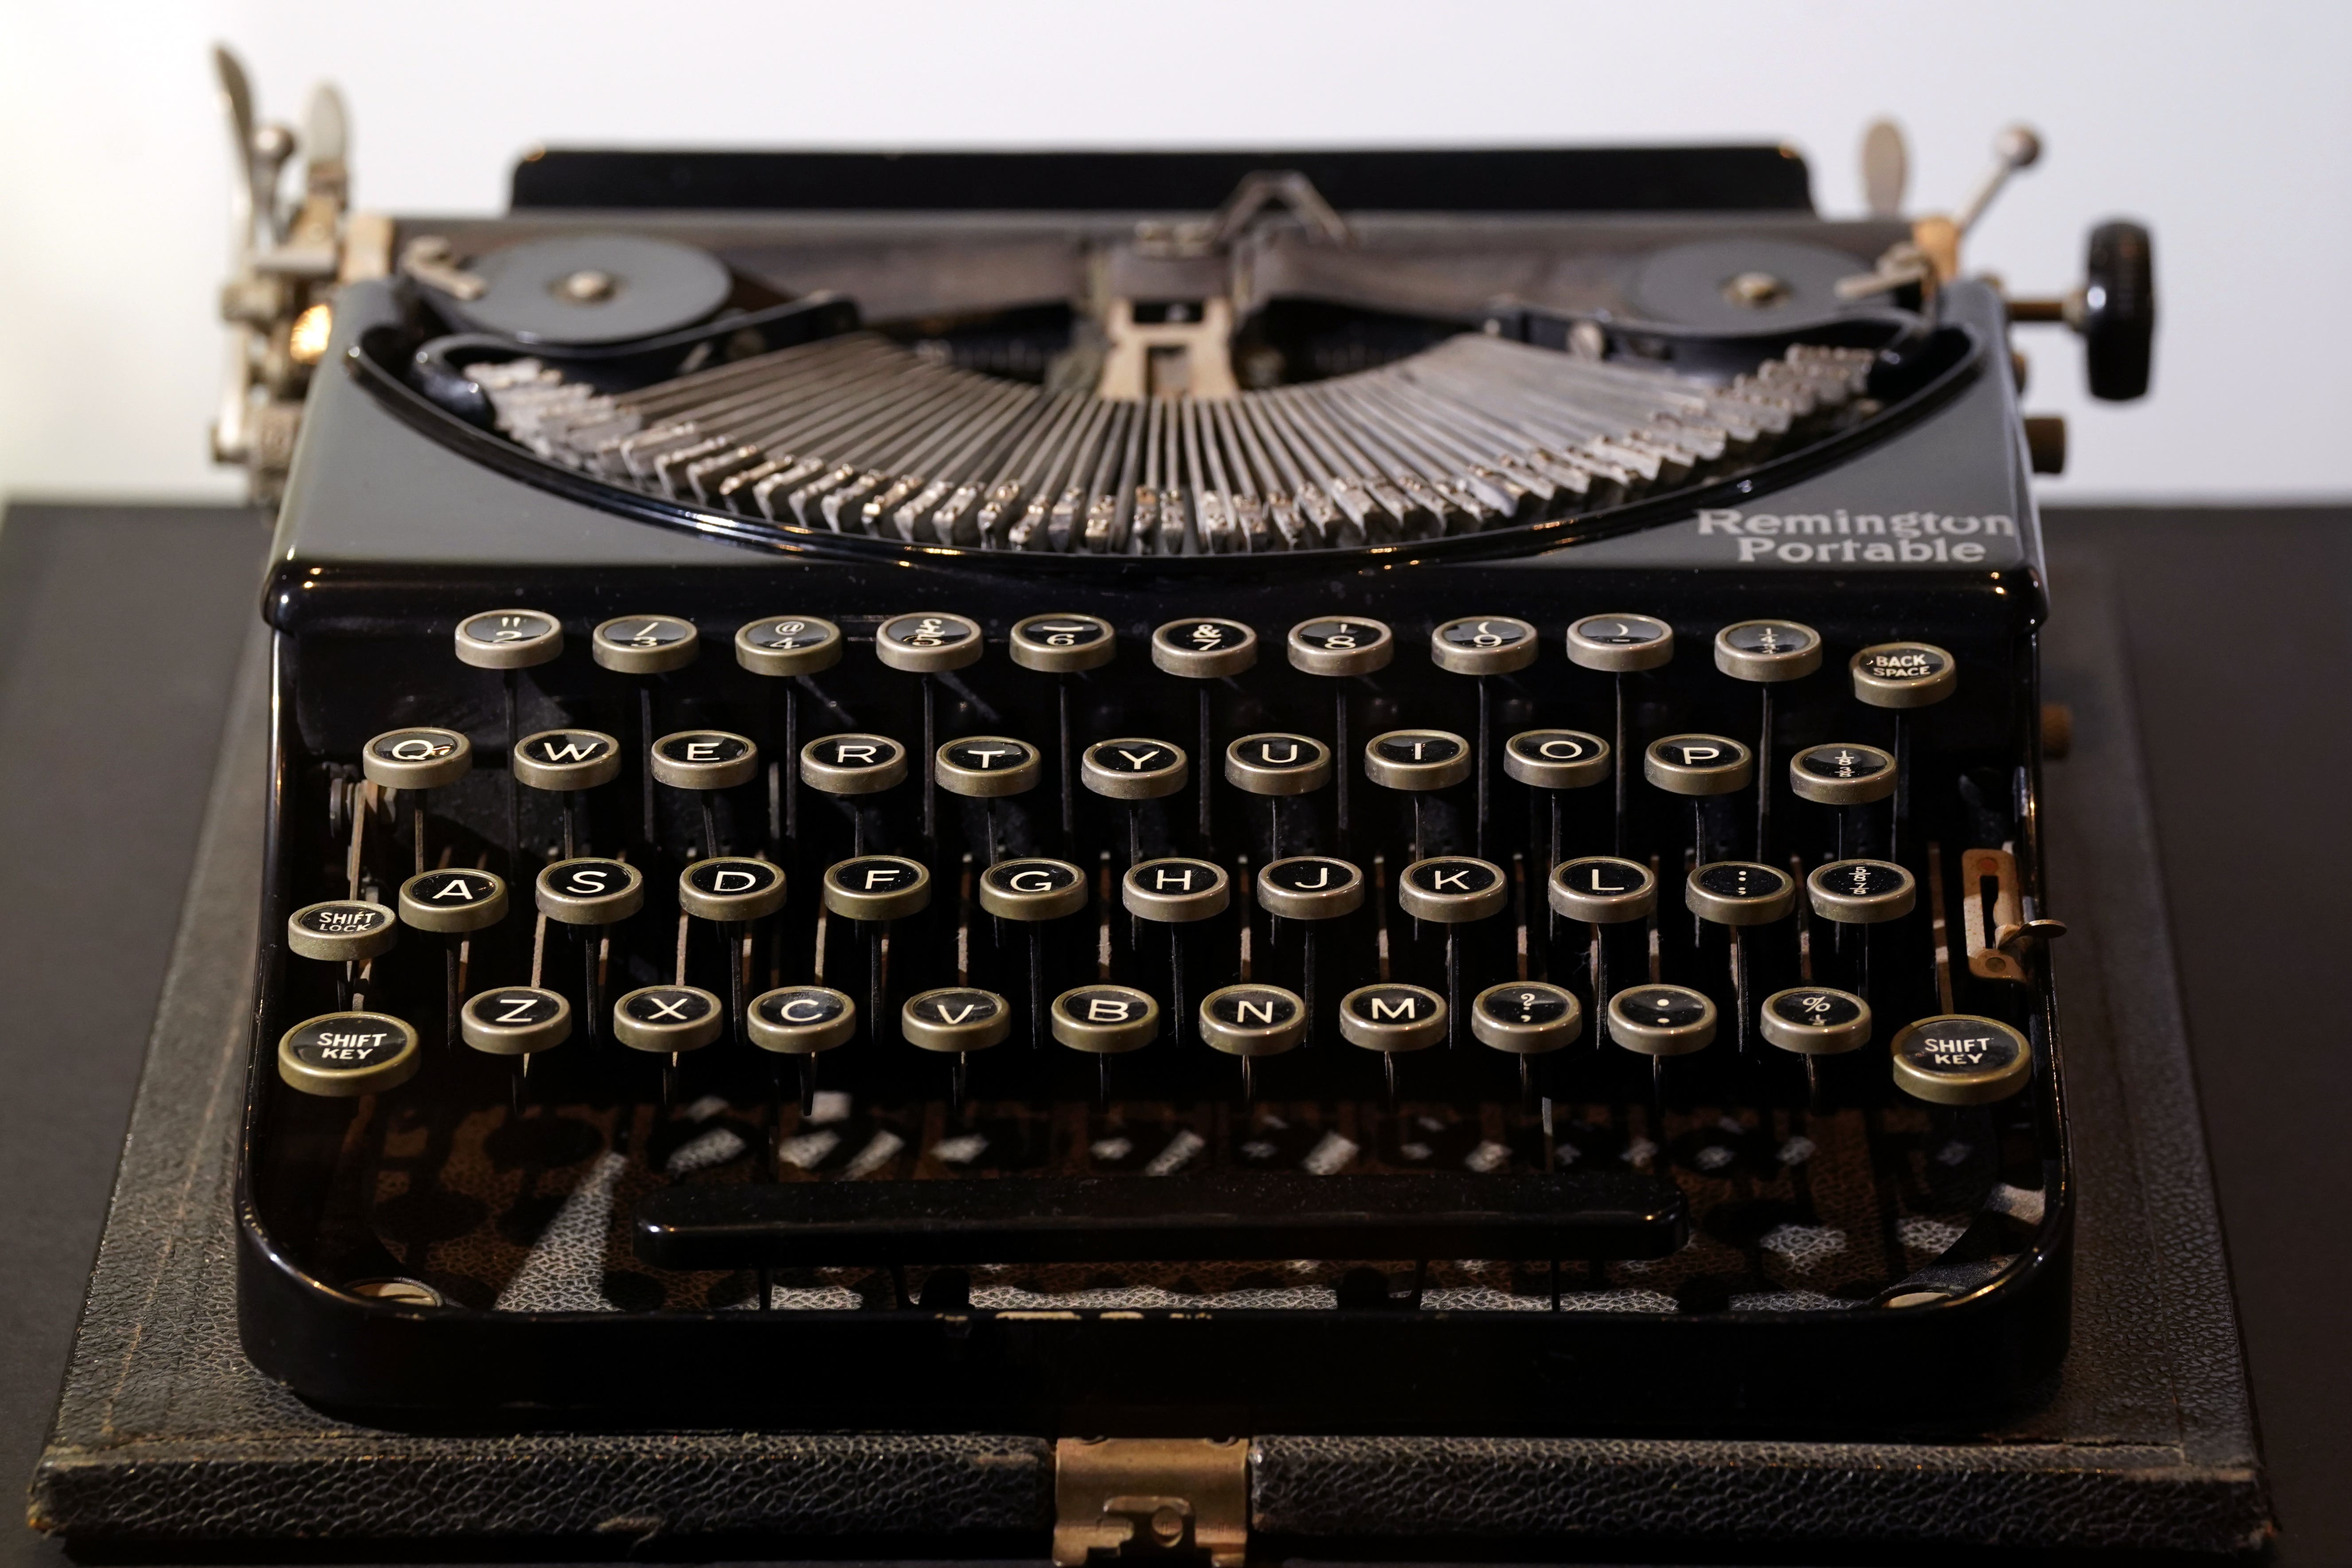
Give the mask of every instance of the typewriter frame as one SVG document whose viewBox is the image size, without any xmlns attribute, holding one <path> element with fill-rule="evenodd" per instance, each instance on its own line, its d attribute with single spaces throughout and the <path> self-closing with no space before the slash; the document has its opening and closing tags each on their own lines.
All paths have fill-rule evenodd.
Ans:
<svg viewBox="0 0 2352 1568">
<path fill-rule="evenodd" d="M 266 1155 L 285 1091 L 274 1074 L 284 921 L 297 900 L 280 848 L 296 824 L 296 768 L 307 754 L 296 697 L 310 638 L 404 637 L 421 653 L 465 613 L 520 599 L 557 611 L 575 638 L 603 616 L 643 608 L 649 572 L 710 631 L 791 601 L 904 609 L 951 605 L 983 620 L 996 659 L 1011 620 L 1041 608 L 1032 559 L 798 543 L 760 554 L 697 541 L 705 565 L 683 564 L 677 548 L 596 564 L 436 563 L 433 525 L 381 552 L 308 550 L 298 520 L 278 551 L 264 609 L 274 628 L 270 826 L 253 1055 L 237 1195 L 240 1334 L 256 1364 L 316 1404 L 394 1424 L 442 1427 L 695 1423 L 1065 1432 L 1669 1432 L 1699 1421 L 1718 1433 L 1929 1432 L 1983 1423 L 2042 1387 L 2065 1350 L 2071 1210 L 2054 994 L 2045 972 L 2029 994 L 2037 1079 L 2026 1099 L 2043 1155 L 2046 1210 L 2032 1243 L 2006 1272 L 1944 1303 L 1894 1310 L 1685 1314 L 1354 1310 L 954 1311 L 528 1313 L 413 1308 L 347 1296 L 305 1269 L 299 1239 L 281 1235 L 283 1175 Z M 1408 544 L 1356 558 L 1095 561 L 1051 578 L 1052 607 L 1109 615 L 1129 644 L 1163 600 L 1216 586 L 1222 611 L 1273 630 L 1311 600 L 1303 584 L 1338 574 L 1414 602 L 1370 601 L 1410 639 L 1444 605 L 1510 607 L 1528 569 L 1570 570 L 1577 605 L 1641 604 L 1661 581 L 1659 567 L 1584 567 L 1572 546 L 1587 537 L 1626 534 L 1708 498 L 1686 495 L 1579 531 L 1550 554 L 1444 563 Z M 1901 634 L 1919 620 L 1982 626 L 1979 647 L 2014 671 L 2004 752 L 2021 759 L 2017 859 L 2026 891 L 2042 896 L 2036 629 L 2046 609 L 2037 560 L 2012 566 L 1857 577 L 1888 594 L 1858 594 L 1838 572 L 1675 573 L 1674 622 L 1693 658 L 1713 627 L 1754 615 L 1793 615 L 1820 627 L 1833 652 Z M 328 440 L 414 426 L 414 416 L 362 392 L 356 373 L 320 378 L 288 514 L 299 514 Z M 1992 399 L 2011 432 L 2017 416 L 2009 378 L 1983 372 L 2000 325 L 1989 297 L 1956 289 L 1957 311 L 1979 344 L 1947 395 Z M 392 304 L 352 290 L 334 347 L 345 354 Z M 1941 396 L 1907 408 L 1874 449 L 1885 452 L 1941 411 Z M 1727 494 L 1801 483 L 1837 455 L 1822 452 Z M 1559 617 L 1540 617 L 1550 656 Z"/>
</svg>

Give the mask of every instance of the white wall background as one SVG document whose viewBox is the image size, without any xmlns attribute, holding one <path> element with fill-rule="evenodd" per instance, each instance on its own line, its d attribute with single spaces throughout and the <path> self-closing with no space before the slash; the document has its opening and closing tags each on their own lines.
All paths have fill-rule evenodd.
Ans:
<svg viewBox="0 0 2352 1568">
<path fill-rule="evenodd" d="M 0 0 L 0 495 L 230 497 L 236 481 L 208 466 L 205 437 L 220 351 L 212 309 L 224 258 L 228 157 L 205 52 L 219 38 L 245 54 L 268 116 L 297 122 L 312 80 L 336 79 L 352 107 L 359 203 L 392 210 L 499 210 L 514 158 L 531 143 L 854 147 L 1485 144 L 1782 140 L 1808 154 L 1824 212 L 1861 209 L 1854 151 L 1866 121 L 1891 112 L 1911 135 L 1914 205 L 1955 205 L 1983 166 L 1994 128 L 2013 117 L 2039 126 L 2048 152 L 1979 227 L 1969 258 L 2035 292 L 2072 284 L 2092 222 L 2128 215 L 2154 226 L 2162 316 L 2153 397 L 2121 408 L 2088 403 L 2069 333 L 2033 330 L 2032 406 L 2073 417 L 2074 469 L 2050 491 L 2074 500 L 2352 497 L 2352 321 L 2340 281 L 2352 250 L 2352 5 L 2263 0 L 1794 4 L 1731 0 L 1544 4 L 1525 0 L 1165 0 L 1139 5 L 1054 0 L 496 4 L 496 0 Z"/>
</svg>

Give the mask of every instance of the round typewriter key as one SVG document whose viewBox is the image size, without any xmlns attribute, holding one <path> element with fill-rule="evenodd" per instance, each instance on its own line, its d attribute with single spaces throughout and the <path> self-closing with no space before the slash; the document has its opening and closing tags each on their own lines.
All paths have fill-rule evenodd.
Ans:
<svg viewBox="0 0 2352 1568">
<path fill-rule="evenodd" d="M 471 765 L 471 744 L 466 736 L 457 731 L 430 727 L 412 727 L 387 731 L 370 738 L 362 749 L 362 761 L 365 777 L 382 787 L 417 791 L 444 787 L 465 776 Z"/>
<path fill-rule="evenodd" d="M 1790 759 L 1790 787 L 1800 798 L 1823 805 L 1844 806 L 1866 804 L 1888 797 L 1895 790 L 1896 772 L 1894 757 L 1878 748 L 1850 743 L 1827 743 L 1801 750 Z"/>
<path fill-rule="evenodd" d="M 1270 796 L 1299 795 L 1321 788 L 1332 778 L 1332 749 L 1309 736 L 1284 733 L 1262 733 L 1241 737 L 1226 748 L 1225 776 L 1228 783 L 1249 794 Z"/>
<path fill-rule="evenodd" d="M 525 1056 L 565 1043 L 572 1034 L 572 1010 L 568 1000 L 558 992 L 536 986 L 508 986 L 479 992 L 466 1001 L 461 1015 L 461 1036 L 467 1046 L 488 1055 Z"/>
<path fill-rule="evenodd" d="M 1795 879 L 1777 868 L 1754 862 L 1719 861 L 1698 865 L 1685 880 L 1685 903 L 1696 920 L 1729 927 L 1730 963 L 1736 1006 L 1735 1020 L 1738 1047 L 1746 1052 L 1750 1022 L 1748 1007 L 1750 969 L 1745 937 L 1747 928 L 1772 923 L 1788 917 L 1795 910 Z"/>
<path fill-rule="evenodd" d="M 1671 626 L 1659 618 L 1636 615 L 1612 614 L 1586 616 L 1570 625 L 1566 637 L 1568 658 L 1577 666 L 1600 671 L 1621 674 L 1655 668 L 1671 661 L 1675 648 L 1675 636 Z"/>
<path fill-rule="evenodd" d="M 2017 1094 L 2032 1079 L 2032 1052 L 2024 1036 L 2008 1025 L 1982 1016 L 1953 1015 L 1922 1019 L 1905 1027 L 1892 1044 L 1894 1079 L 1898 1088 L 1914 1098 L 1937 1104 L 1964 1106 L 1990 1104 Z"/>
<path fill-rule="evenodd" d="M 1281 918 L 1312 921 L 1346 916 L 1362 906 L 1367 883 L 1361 868 L 1343 860 L 1319 856 L 1299 856 L 1269 862 L 1258 872 L 1255 889 L 1258 903 L 1271 914 Z"/>
<path fill-rule="evenodd" d="M 577 858 L 552 863 L 541 870 L 536 880 L 536 905 L 551 921 L 572 925 L 598 926 L 614 923 L 636 912 L 642 907 L 644 891 L 642 873 L 626 862 L 599 858 Z"/>
<path fill-rule="evenodd" d="M 1459 735 L 1433 730 L 1406 730 L 1385 732 L 1367 742 L 1364 752 L 1365 775 L 1374 784 L 1402 791 L 1427 791 L 1446 788 L 1462 782 L 1471 774 L 1472 752 L 1468 742 Z"/>
<path fill-rule="evenodd" d="M 811 787 L 827 795 L 852 796 L 883 792 L 904 781 L 908 773 L 908 750 L 899 742 L 887 736 L 861 733 L 824 736 L 803 746 L 800 762 L 801 778 Z"/>
<path fill-rule="evenodd" d="M 1916 904 L 1916 881 L 1911 873 L 1896 864 L 1878 860 L 1853 859 L 1829 863 L 1815 869 L 1806 879 L 1812 910 L 1825 920 L 1843 924 L 1873 924 L 1896 920 L 1911 912 Z"/>
<path fill-rule="evenodd" d="M 1445 1000 L 1434 992 L 1419 986 L 1394 983 L 1382 983 L 1352 990 L 1340 1000 L 1339 1016 L 1342 1037 L 1351 1044 L 1385 1054 L 1406 1053 L 1426 1048 L 1444 1041 L 1449 1028 Z"/>
<path fill-rule="evenodd" d="M 538 732 L 523 738 L 517 745 L 514 771 L 516 780 L 526 786 L 545 791 L 573 791 L 589 789 L 609 782 L 618 775 L 623 757 L 618 741 L 611 735 L 596 731 L 563 729 Z"/>
<path fill-rule="evenodd" d="M 1308 674 L 1339 677 L 1369 675 L 1387 667 L 1392 658 L 1394 643 L 1391 629 L 1381 622 L 1366 619 L 1319 618 L 1302 622 L 1291 628 L 1287 637 L 1288 658 L 1294 667 Z"/>
<path fill-rule="evenodd" d="M 1087 879 L 1079 867 L 1058 859 L 1030 858 L 996 862 L 982 871 L 979 879 L 978 901 L 984 913 L 1021 921 L 1048 921 L 1080 910 L 1087 901 Z"/>
<path fill-rule="evenodd" d="M 1534 730 L 1513 734 L 1505 744 L 1505 772 L 1511 777 L 1534 787 L 1553 790 L 1582 788 L 1606 781 L 1612 774 L 1612 748 L 1607 741 L 1581 731 L 1560 730 Z"/>
<path fill-rule="evenodd" d="M 1470 1008 L 1474 1037 L 1492 1047 L 1520 1056 L 1542 1054 L 1563 1048 L 1580 1037 L 1583 1025 L 1581 1004 L 1573 994 L 1561 987 L 1541 982 L 1514 982 L 1487 988 L 1475 997 Z"/>
<path fill-rule="evenodd" d="M 1505 616 L 1453 619 L 1435 627 L 1431 634 L 1431 658 L 1439 668 L 1456 674 L 1485 676 L 1510 673 L 1529 666 L 1538 655 L 1538 637 L 1535 627 L 1525 621 Z"/>
<path fill-rule="evenodd" d="M 1007 1037 L 1010 1028 L 1010 1007 L 1004 997 L 994 993 L 969 987 L 947 987 L 922 992 L 903 1003 L 901 1026 L 907 1041 L 921 1048 L 937 1052 L 967 1053 L 992 1047 Z"/>
<path fill-rule="evenodd" d="M 979 660 L 984 650 L 984 637 L 979 624 L 964 616 L 950 614 L 911 614 L 888 618 L 877 628 L 876 644 L 877 655 L 887 667 L 912 673 L 931 674 L 962 668 Z"/>
<path fill-rule="evenodd" d="M 1399 876 L 1398 893 L 1401 906 L 1414 918 L 1443 924 L 1459 924 L 1482 920 L 1499 912 L 1507 901 L 1510 886 L 1506 873 L 1494 863 L 1465 857 L 1435 857 L 1408 865 Z"/>
<path fill-rule="evenodd" d="M 1740 622 L 1718 630 L 1713 645 L 1717 669 L 1736 679 L 1755 682 L 1780 682 L 1799 679 L 1819 668 L 1823 647 L 1819 634 L 1807 626 L 1789 621 L 1762 619 Z"/>
<path fill-rule="evenodd" d="M 1564 861 L 1554 868 L 1547 888 L 1549 906 L 1563 917 L 1596 924 L 1622 923 L 1645 919 L 1656 910 L 1656 878 L 1647 865 L 1630 859 L 1609 857 L 1590 857 Z"/>
<path fill-rule="evenodd" d="M 1208 617 L 1168 622 L 1157 627 L 1152 637 L 1151 656 L 1154 666 L 1165 672 L 1192 679 L 1228 678 L 1253 668 L 1257 658 L 1257 637 L 1252 628 L 1237 621 Z"/>
<path fill-rule="evenodd" d="M 1862 997 L 1836 989 L 1810 986 L 1780 991 L 1764 1000 L 1759 1013 L 1760 1031 L 1766 1041 L 1781 1049 L 1808 1056 L 1839 1054 L 1855 1049 L 1869 1042 L 1873 1026 L 1871 1009 Z"/>
<path fill-rule="evenodd" d="M 398 892 L 399 914 L 404 922 L 421 931 L 446 933 L 469 932 L 494 925 L 506 916 L 509 907 L 509 890 L 502 878 L 485 870 L 451 868 L 425 871 L 404 880 Z"/>
<path fill-rule="evenodd" d="M 1008 737 L 981 736 L 948 742 L 938 748 L 935 772 L 939 786 L 951 794 L 972 798 L 997 798 L 1025 793 L 1037 785 L 1042 773 L 1040 752 L 1027 742 Z"/>
<path fill-rule="evenodd" d="M 1870 646 L 1853 655 L 1849 666 L 1855 698 L 1866 704 L 1890 710 L 1929 706 L 1948 698 L 1957 688 L 1957 663 L 1944 648 L 1922 643 L 1899 642 Z"/>
<path fill-rule="evenodd" d="M 1672 660 L 1675 639 L 1670 624 L 1655 617 L 1621 613 L 1585 616 L 1570 626 L 1566 637 L 1569 658 L 1578 666 L 1614 675 L 1614 717 L 1612 757 L 1621 760 L 1614 769 L 1614 847 L 1622 856 L 1627 848 L 1630 775 L 1621 762 L 1629 752 L 1629 699 L 1627 675 L 1661 667 Z"/>
<path fill-rule="evenodd" d="M 1166 797 L 1181 790 L 1189 780 L 1189 762 L 1184 751 L 1165 742 L 1131 738 L 1098 742 L 1087 748 L 1081 758 L 1081 776 L 1087 790 L 1107 798 L 1131 801 Z"/>
<path fill-rule="evenodd" d="M 525 609 L 508 609 L 478 613 L 459 621 L 455 632 L 455 653 L 461 662 L 478 668 L 501 669 L 530 668 L 557 658 L 563 649 L 562 623 L 545 612 Z"/>
<path fill-rule="evenodd" d="M 692 862 L 680 872 L 678 887 L 679 905 L 685 914 L 722 923 L 759 920 L 782 908 L 787 889 L 783 868 L 767 860 L 736 857 L 716 857 Z"/>
<path fill-rule="evenodd" d="M 644 615 L 612 618 L 598 625 L 592 633 L 592 652 L 596 665 L 616 672 L 641 675 L 659 674 L 681 668 L 692 663 L 698 655 L 698 631 L 691 622 L 671 616 Z"/>
<path fill-rule="evenodd" d="M 855 1002 L 845 994 L 822 985 L 790 985 L 763 993 L 752 1001 L 748 1011 L 748 1033 L 754 1045 L 772 1053 L 808 1056 L 840 1046 L 854 1037 L 856 1021 Z"/>
<path fill-rule="evenodd" d="M 1215 990 L 1201 1000 L 1197 1019 L 1204 1043 L 1220 1052 L 1245 1058 L 1282 1054 L 1295 1048 L 1304 1039 L 1308 1016 L 1304 1003 L 1295 993 L 1271 984 L 1244 984 Z"/>
<path fill-rule="evenodd" d="M 391 1015 L 364 1011 L 347 1011 L 314 1016 L 286 1031 L 278 1046 L 279 1077 L 294 1089 L 321 1097 L 344 1098 L 370 1094 L 395 1088 L 414 1076 L 422 1061 L 417 1033 L 409 1024 Z"/>
<path fill-rule="evenodd" d="M 294 911 L 288 921 L 288 946 L 297 956 L 327 962 L 361 963 L 392 949 L 396 937 L 396 923 L 393 911 L 382 905 L 355 900 L 336 900 L 308 905 Z"/>
<path fill-rule="evenodd" d="M 1612 997 L 1608 1008 L 1609 1035 L 1620 1047 L 1655 1058 L 1685 1054 L 1702 1049 L 1714 1040 L 1717 1015 L 1714 1003 L 1699 992 L 1677 985 L 1649 984 L 1620 992 Z"/>
<path fill-rule="evenodd" d="M 1026 617 L 1014 624 L 1010 637 L 1011 658 L 1021 668 L 1053 673 L 1067 673 L 1095 668 L 1109 662 L 1116 653 L 1116 633 L 1109 621 L 1089 615 L 1039 615 Z"/>
<path fill-rule="evenodd" d="M 1792 622 L 1768 619 L 1741 622 L 1719 630 L 1715 640 L 1715 659 L 1719 671 L 1759 686 L 1757 754 L 1761 776 L 1757 795 L 1756 858 L 1760 861 L 1774 858 L 1771 809 L 1776 784 L 1773 773 L 1774 731 L 1772 688 L 1775 684 L 1801 678 L 1818 668 L 1822 658 L 1822 639 L 1812 628 Z"/>
<path fill-rule="evenodd" d="M 1685 880 L 1685 901 L 1690 910 L 1701 919 L 1723 925 L 1746 927 L 1770 923 L 1788 917 L 1795 908 L 1795 881 L 1788 873 L 1771 866 L 1748 862 L 1718 861 L 1697 867 Z"/>
<path fill-rule="evenodd" d="M 667 984 L 638 988 L 621 996 L 613 1006 L 614 1036 L 625 1046 L 646 1052 L 675 1054 L 705 1047 L 719 1037 L 725 1016 L 724 1006 L 712 993 L 692 986 Z"/>
<path fill-rule="evenodd" d="M 1703 734 L 1680 734 L 1652 742 L 1644 752 L 1644 775 L 1651 784 L 1670 793 L 1689 797 L 1705 797 L 1732 794 L 1747 787 L 1754 780 L 1753 753 L 1746 744 L 1726 737 Z"/>
<path fill-rule="evenodd" d="M 656 742 L 651 752 L 654 779 L 662 784 L 688 790 L 712 790 L 730 788 L 750 782 L 758 773 L 758 749 L 754 741 L 737 733 L 716 731 L 688 731 L 664 735 Z"/>
<path fill-rule="evenodd" d="M 818 673 L 833 667 L 841 660 L 845 641 L 839 627 L 832 621 L 812 616 L 787 616 L 753 621 L 739 628 L 733 638 L 738 665 L 753 673 L 769 677 L 795 677 Z"/>
<path fill-rule="evenodd" d="M 824 909 L 831 913 L 856 921 L 875 921 L 901 919 L 922 911 L 930 902 L 930 874 L 919 861 L 895 856 L 866 856 L 845 860 L 830 866 L 824 873 L 822 896 Z"/>
<path fill-rule="evenodd" d="M 368 1300 L 383 1301 L 400 1306 L 425 1308 L 439 1308 L 446 1304 L 441 1293 L 424 1282 L 398 1277 L 384 1277 L 348 1281 L 339 1289 L 342 1294 Z"/>
<path fill-rule="evenodd" d="M 1141 919 L 1169 924 L 1190 923 L 1210 919 L 1224 911 L 1230 903 L 1230 880 L 1224 869 L 1208 861 L 1183 858 L 1168 858 L 1146 861 L 1130 868 L 1123 879 L 1122 898 L 1126 909 Z"/>
<path fill-rule="evenodd" d="M 1068 990 L 1055 997 L 1052 1005 L 1052 1032 L 1055 1041 L 1072 1048 L 1096 1055 L 1123 1054 L 1149 1045 L 1160 1033 L 1160 1010 L 1155 999 L 1143 991 L 1127 986 L 1098 983 Z"/>
</svg>

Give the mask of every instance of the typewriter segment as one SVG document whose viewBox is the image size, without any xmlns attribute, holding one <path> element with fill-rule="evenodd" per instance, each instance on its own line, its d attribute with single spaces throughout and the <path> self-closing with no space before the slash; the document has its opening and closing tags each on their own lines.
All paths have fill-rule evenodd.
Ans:
<svg viewBox="0 0 2352 1568">
<path fill-rule="evenodd" d="M 2035 1183 L 2030 993 L 1977 976 L 1922 889 L 1961 900 L 1959 849 L 2020 831 L 1990 763 L 2016 711 L 2007 645 L 1975 636 L 1981 674 L 1948 654 L 1957 718 L 1926 741 L 1821 667 L 1837 635 L 1790 619 L 1673 626 L 1664 614 L 1584 620 L 1521 601 L 1513 616 L 1389 602 L 1394 618 L 1118 620 L 1096 610 L 996 616 L 827 604 L 827 616 L 529 616 L 588 645 L 520 671 L 513 750 L 497 750 L 505 710 L 443 666 L 446 724 L 380 729 L 422 680 L 339 681 L 320 721 L 358 734 L 351 764 L 317 752 L 290 819 L 309 900 L 288 919 L 279 1115 L 305 1124 L 358 1096 L 389 1139 L 442 1139 L 430 1183 L 485 1221 L 569 1161 L 549 1151 L 593 1139 L 626 1173 L 604 1214 L 613 1264 L 660 1309 L 800 1314 L 795 1292 L 835 1291 L 884 1312 L 939 1269 L 964 1270 L 974 1306 L 1213 1310 L 1226 1298 L 1318 1314 L 1348 1269 L 1410 1254 L 1425 1298 L 1508 1312 L 1690 1311 L 1716 1290 L 1790 1311 L 1863 1312 L 1910 1274 L 1962 1178 Z M 402 1235 L 379 1140 L 337 1188 L 347 1217 L 449 1302 L 495 1313 L 535 1254 L 528 1240 Z M 1669 631 L 1723 649 L 1722 668 L 1652 662 Z M 1013 1194 L 1086 1223 L 1045 1228 L 1007 1205 Z M 1908 763 L 1909 846 L 1897 847 L 1898 754 Z M 678 660 L 703 643 L 746 650 L 740 660 Z M 1235 656 L 1272 641 L 1289 655 L 1273 667 Z M 1441 1213 L 1453 1257 L 1423 1256 Z"/>
<path fill-rule="evenodd" d="M 667 252 L 600 256 L 593 222 L 563 218 L 562 268 L 493 223 L 457 234 L 404 277 L 350 289 L 272 581 L 278 765 L 245 1265 L 257 1358 L 329 1405 L 558 1410 L 1055 1430 L 1130 1406 L 1171 1410 L 1169 1430 L 1635 1426 L 1677 1411 L 1944 1409 L 2016 1398 L 2061 1353 L 2068 1182 L 2038 836 L 2040 560 L 1996 294 L 1957 279 L 1732 300 L 1676 247 L 1737 247 L 1745 219 L 1687 214 L 1621 231 L 1573 214 L 1446 226 L 1350 211 L 1344 241 L 1260 195 L 1227 230 L 984 214 L 940 230 L 894 216 L 590 216 L 722 261 L 723 305 Z M 1820 275 L 1872 279 L 1900 227 L 1797 216 Z M 583 323 L 636 264 L 682 321 L 603 340 Z M 403 452 L 425 477 L 394 513 L 340 441 Z M 1504 297 L 1552 275 L 1620 279 L 1592 299 Z M 452 305 L 451 256 L 485 268 L 478 309 Z"/>
</svg>

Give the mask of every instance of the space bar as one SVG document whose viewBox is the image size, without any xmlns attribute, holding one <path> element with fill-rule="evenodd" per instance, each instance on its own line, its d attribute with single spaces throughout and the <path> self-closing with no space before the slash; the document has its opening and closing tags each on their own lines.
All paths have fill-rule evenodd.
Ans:
<svg viewBox="0 0 2352 1568">
<path fill-rule="evenodd" d="M 1133 1262 L 1207 1259 L 1623 1259 L 1664 1258 L 1685 1240 L 1687 1205 L 1672 1184 L 1634 1173 L 1600 1173 L 1516 1175 L 1332 1175 L 1224 1173 L 1186 1178 L 1093 1177 L 877 1182 L 831 1181 L 671 1187 L 645 1196 L 636 1206 L 635 1247 L 641 1259 L 660 1268 L 691 1270 L 905 1263 Z"/>
</svg>

